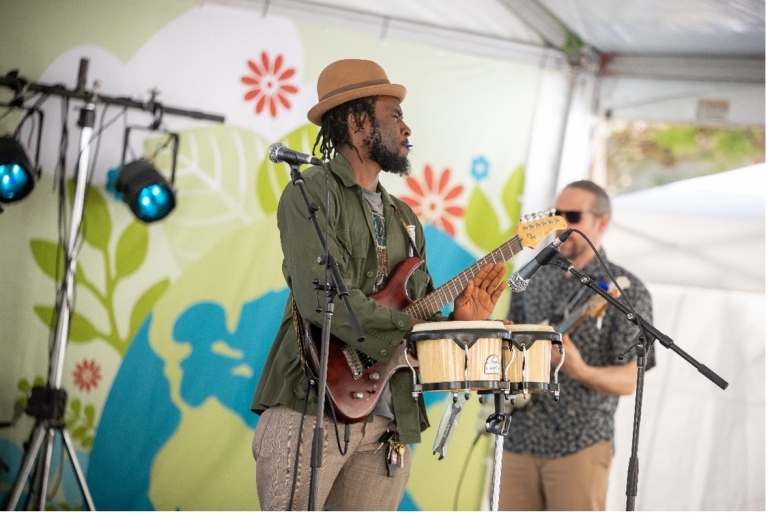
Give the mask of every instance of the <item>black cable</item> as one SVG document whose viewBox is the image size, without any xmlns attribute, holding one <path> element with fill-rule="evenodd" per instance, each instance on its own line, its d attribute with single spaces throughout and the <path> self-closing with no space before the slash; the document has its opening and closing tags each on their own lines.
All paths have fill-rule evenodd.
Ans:
<svg viewBox="0 0 768 513">
<path fill-rule="evenodd" d="M 293 502 L 297 484 L 297 475 L 298 471 L 300 450 L 305 416 L 306 418 L 306 413 L 311 385 L 310 386 L 309 379 L 308 382 L 302 414 L 299 429 L 297 444 L 296 448 L 294 466 L 293 481 L 289 503 L 287 510 L 292 511 Z"/>
<path fill-rule="evenodd" d="M 618 285 L 615 278 L 601 257 L 598 251 L 587 237 L 587 236 L 577 229 L 573 229 L 573 232 L 579 233 L 592 249 L 595 254 L 599 263 L 618 290 L 623 301 L 625 300 L 628 307 L 637 319 L 638 316 L 629 298 L 625 296 L 623 289 Z"/>
<path fill-rule="evenodd" d="M 482 432 L 478 432 L 475 438 L 472 443 L 465 459 L 459 479 L 457 483 L 456 490 L 454 497 L 454 501 L 453 510 L 458 512 L 458 506 L 459 494 L 461 490 L 463 481 L 468 467 L 468 465 L 474 450 L 479 440 L 483 434 Z"/>
</svg>

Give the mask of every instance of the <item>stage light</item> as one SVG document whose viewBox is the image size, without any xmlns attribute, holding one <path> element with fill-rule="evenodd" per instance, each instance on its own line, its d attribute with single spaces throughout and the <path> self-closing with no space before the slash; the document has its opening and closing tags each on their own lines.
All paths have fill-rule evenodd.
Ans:
<svg viewBox="0 0 768 513">
<path fill-rule="evenodd" d="M 115 187 L 116 191 L 123 194 L 123 199 L 137 218 L 147 223 L 156 221 L 166 217 L 176 206 L 175 193 L 172 184 L 163 177 L 147 159 L 141 159 L 129 163 L 121 167 L 116 180 Z"/>
<path fill-rule="evenodd" d="M 13 136 L 7 135 L 0 138 L 0 203 L 11 203 L 21 200 L 31 192 L 39 175 L 31 163 L 22 145 Z"/>
</svg>

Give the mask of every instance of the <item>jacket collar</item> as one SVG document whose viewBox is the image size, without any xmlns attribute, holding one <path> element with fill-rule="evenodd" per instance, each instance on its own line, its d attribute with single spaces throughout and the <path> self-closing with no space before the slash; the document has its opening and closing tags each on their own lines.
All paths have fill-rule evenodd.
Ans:
<svg viewBox="0 0 768 513">
<path fill-rule="evenodd" d="M 360 189 L 360 194 L 362 194 L 362 188 L 357 182 L 350 164 L 348 162 L 341 154 L 337 154 L 330 162 L 330 169 L 339 179 L 344 186 L 349 187 L 356 187 Z M 392 206 L 393 202 L 392 198 L 381 183 L 380 181 L 378 184 L 378 190 L 382 195 L 382 199 L 385 205 Z"/>
</svg>

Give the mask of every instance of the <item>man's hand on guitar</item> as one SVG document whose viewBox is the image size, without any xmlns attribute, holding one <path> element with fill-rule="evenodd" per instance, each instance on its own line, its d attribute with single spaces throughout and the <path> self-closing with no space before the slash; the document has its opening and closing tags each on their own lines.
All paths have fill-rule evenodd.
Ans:
<svg viewBox="0 0 768 513">
<path fill-rule="evenodd" d="M 484 320 L 489 318 L 503 290 L 502 279 L 505 272 L 505 265 L 500 262 L 495 264 L 489 264 L 479 271 L 462 292 L 454 301 L 454 320 Z"/>
<path fill-rule="evenodd" d="M 566 357 L 560 370 L 560 372 L 565 374 L 579 381 L 584 370 L 586 368 L 586 364 L 582 358 L 581 353 L 571 340 L 569 334 L 562 334 L 563 347 Z M 553 344 L 551 355 L 551 364 L 553 367 L 559 364 L 561 356 L 559 350 Z"/>
</svg>

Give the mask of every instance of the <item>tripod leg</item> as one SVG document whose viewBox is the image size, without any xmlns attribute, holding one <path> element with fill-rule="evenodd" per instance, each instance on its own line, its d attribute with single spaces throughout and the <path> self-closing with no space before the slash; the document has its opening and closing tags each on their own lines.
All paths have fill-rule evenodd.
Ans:
<svg viewBox="0 0 768 513">
<path fill-rule="evenodd" d="M 77 478 L 78 484 L 89 510 L 94 511 L 95 507 L 78 460 L 75 453 L 71 438 L 65 427 L 61 427 L 61 433 L 73 467 Z"/>
<path fill-rule="evenodd" d="M 10 511 L 16 509 L 19 500 L 24 486 L 32 469 L 43 439 L 46 433 L 46 428 L 43 422 L 38 422 L 34 429 L 31 444 L 23 462 L 16 480 L 11 491 L 8 501 L 6 509 Z"/>
<path fill-rule="evenodd" d="M 55 429 L 48 424 L 46 428 L 45 445 L 45 450 L 44 454 L 41 454 L 42 466 L 40 478 L 41 485 L 38 491 L 38 511 L 44 511 L 46 506 L 47 498 L 48 483 L 52 457 L 53 447 L 55 440 Z"/>
</svg>

